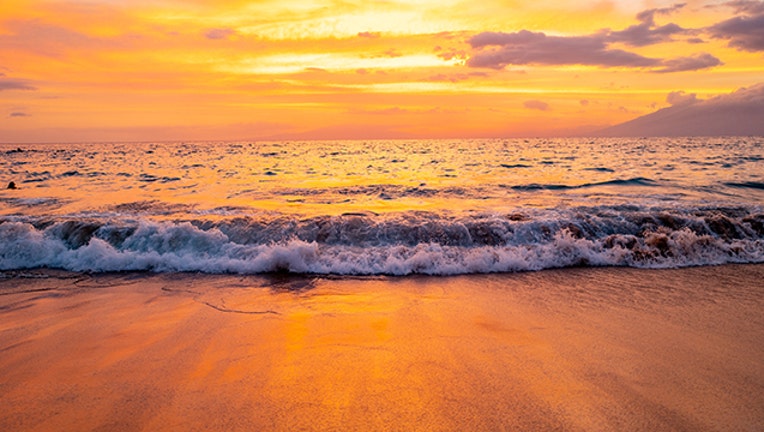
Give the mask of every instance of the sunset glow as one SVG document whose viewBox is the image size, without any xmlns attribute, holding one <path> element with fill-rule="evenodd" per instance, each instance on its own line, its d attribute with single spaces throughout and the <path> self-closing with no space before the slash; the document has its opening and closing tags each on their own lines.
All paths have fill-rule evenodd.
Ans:
<svg viewBox="0 0 764 432">
<path fill-rule="evenodd" d="M 671 106 L 670 94 L 695 95 L 695 99 L 707 99 L 764 82 L 763 2 L 695 0 L 680 4 L 663 1 L 508 2 L 424 1 L 347 2 L 343 1 L 126 1 L 9 0 L 0 10 L 0 142 L 25 142 L 246 139 L 250 140 L 557 136 L 582 135 Z"/>
</svg>

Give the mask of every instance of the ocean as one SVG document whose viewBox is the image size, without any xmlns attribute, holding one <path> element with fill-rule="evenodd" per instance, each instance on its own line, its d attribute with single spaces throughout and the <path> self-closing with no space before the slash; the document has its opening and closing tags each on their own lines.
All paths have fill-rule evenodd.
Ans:
<svg viewBox="0 0 764 432">
<path fill-rule="evenodd" d="M 764 137 L 729 137 L 715 138 L 395 140 L 375 141 L 106 143 L 0 145 L 0 271 L 45 268 L 94 273 L 128 271 L 252 274 L 278 272 L 321 275 L 446 275 L 526 271 L 568 267 L 607 266 L 662 268 L 764 262 Z"/>
</svg>

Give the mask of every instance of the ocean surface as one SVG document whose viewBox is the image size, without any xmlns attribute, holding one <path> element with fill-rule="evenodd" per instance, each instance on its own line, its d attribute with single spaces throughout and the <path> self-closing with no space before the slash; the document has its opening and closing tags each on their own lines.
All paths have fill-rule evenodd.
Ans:
<svg viewBox="0 0 764 432">
<path fill-rule="evenodd" d="M 728 138 L 338 141 L 300 142 L 101 143 L 18 145 L 0 144 L 0 270 L 48 268 L 93 272 L 127 271 L 233 273 L 250 274 L 268 272 L 351 275 L 443 275 L 536 270 L 574 266 L 621 266 L 654 268 L 764 262 L 764 137 L 732 137 Z M 5 189 L 13 181 L 17 189 Z"/>
</svg>

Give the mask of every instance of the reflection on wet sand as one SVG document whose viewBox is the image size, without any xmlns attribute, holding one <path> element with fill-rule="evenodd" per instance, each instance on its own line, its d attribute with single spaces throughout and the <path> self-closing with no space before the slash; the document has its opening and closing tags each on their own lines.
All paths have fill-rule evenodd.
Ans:
<svg viewBox="0 0 764 432">
<path fill-rule="evenodd" d="M 675 270 L 579 269 L 533 273 L 441 278 L 333 278 L 119 274 L 93 276 L 50 272 L 6 273 L 0 280 L 0 399 L 1 430 L 681 430 L 754 430 L 764 425 L 764 346 L 763 293 L 757 287 L 764 274 L 764 265 L 749 265 Z"/>
</svg>

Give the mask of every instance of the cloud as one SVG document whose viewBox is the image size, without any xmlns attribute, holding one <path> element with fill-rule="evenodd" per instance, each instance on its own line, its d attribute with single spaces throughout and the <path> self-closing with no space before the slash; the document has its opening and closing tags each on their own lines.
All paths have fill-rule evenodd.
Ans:
<svg viewBox="0 0 764 432">
<path fill-rule="evenodd" d="M 208 30 L 204 33 L 205 37 L 212 40 L 216 40 L 227 39 L 232 36 L 236 34 L 235 30 L 228 28 L 213 28 Z"/>
<path fill-rule="evenodd" d="M 395 58 L 398 57 L 402 57 L 403 55 L 401 52 L 394 48 L 391 48 L 381 54 L 385 57 Z"/>
<path fill-rule="evenodd" d="M 668 7 L 651 9 L 643 11 L 637 14 L 636 17 L 639 21 L 651 24 L 654 24 L 654 18 L 655 14 L 667 15 L 677 11 L 683 8 L 687 3 L 678 3 Z"/>
<path fill-rule="evenodd" d="M 546 111 L 550 110 L 550 107 L 548 103 L 538 100 L 528 100 L 523 103 L 524 107 L 528 109 L 544 111 Z"/>
<path fill-rule="evenodd" d="M 581 100 L 579 102 L 581 106 L 588 106 L 589 104 L 589 100 L 585 99 Z"/>
<path fill-rule="evenodd" d="M 682 72 L 708 68 L 721 65 L 722 61 L 710 54 L 702 53 L 693 56 L 670 59 L 654 59 L 617 49 L 608 49 L 607 44 L 607 36 L 603 34 L 587 36 L 548 36 L 543 33 L 536 33 L 524 30 L 514 33 L 502 33 L 486 32 L 475 35 L 468 41 L 473 48 L 484 48 L 490 46 L 498 46 L 498 48 L 478 52 L 467 61 L 467 66 L 501 69 L 509 65 L 537 64 L 556 65 L 578 64 L 608 67 L 659 67 L 654 71 L 661 73 Z"/>
<path fill-rule="evenodd" d="M 9 115 L 9 117 L 30 117 L 31 115 L 27 113 L 23 112 L 11 112 Z"/>
<path fill-rule="evenodd" d="M 666 98 L 666 102 L 673 106 L 691 104 L 695 103 L 699 101 L 695 93 L 687 94 L 683 91 L 675 91 L 669 93 Z"/>
<path fill-rule="evenodd" d="M 465 60 L 468 56 L 467 52 L 464 50 L 453 48 L 444 49 L 440 46 L 435 46 L 434 51 L 436 52 L 438 57 L 448 61 L 455 59 L 461 60 Z"/>
<path fill-rule="evenodd" d="M 724 3 L 724 5 L 734 8 L 736 13 L 749 14 L 755 15 L 758 14 L 764 14 L 764 1 L 750 0 L 735 0 Z"/>
<path fill-rule="evenodd" d="M 544 33 L 523 30 L 513 33 L 489 32 L 479 33 L 468 40 L 469 44 L 476 49 L 494 46 L 499 48 L 478 52 L 467 61 L 467 66 L 501 69 L 509 65 L 539 64 L 554 65 L 564 65 L 577 64 L 610 67 L 646 67 L 660 65 L 660 60 L 646 57 L 618 49 L 608 49 L 607 44 L 607 37 L 604 33 L 587 36 L 564 37 L 560 36 L 548 36 Z"/>
<path fill-rule="evenodd" d="M 116 41 L 96 38 L 62 27 L 41 22 L 39 19 L 32 20 L 10 20 L 3 23 L 7 33 L 0 35 L 0 51 L 7 49 L 11 52 L 15 50 L 25 51 L 48 57 L 59 57 L 68 50 L 103 47 L 108 45 L 116 47 Z"/>
<path fill-rule="evenodd" d="M 381 37 L 381 33 L 379 32 L 370 32 L 366 31 L 364 32 L 359 32 L 356 36 L 363 38 L 377 38 Z"/>
<path fill-rule="evenodd" d="M 605 67 L 649 68 L 658 73 L 682 72 L 709 68 L 723 64 L 719 59 L 708 53 L 702 53 L 690 56 L 671 59 L 652 58 L 611 46 L 616 43 L 639 47 L 674 41 L 674 36 L 678 35 L 693 36 L 698 34 L 698 30 L 686 29 L 672 23 L 661 26 L 656 25 L 654 16 L 671 14 L 683 8 L 685 4 L 679 3 L 669 7 L 645 10 L 635 16 L 640 23 L 619 31 L 605 29 L 593 34 L 578 36 L 551 36 L 544 33 L 521 30 L 513 33 L 493 32 L 485 32 L 474 35 L 467 41 L 475 52 L 465 63 L 471 67 L 502 69 L 510 65 L 536 64 L 541 65 L 585 65 Z M 693 44 L 704 43 L 699 37 L 691 37 L 688 42 Z M 764 22 L 760 27 L 764 30 Z"/>
<path fill-rule="evenodd" d="M 760 83 L 746 88 L 742 88 L 728 95 L 723 95 L 707 100 L 711 104 L 727 104 L 741 106 L 745 106 L 749 108 L 755 108 L 764 109 L 764 83 Z"/>
<path fill-rule="evenodd" d="M 708 28 L 712 37 L 719 39 L 724 39 L 729 40 L 728 45 L 742 51 L 764 51 L 764 11 L 755 15 L 734 17 L 716 24 Z"/>
<path fill-rule="evenodd" d="M 36 87 L 30 85 L 22 80 L 4 79 L 0 79 L 0 91 L 9 90 L 37 90 Z"/>
<path fill-rule="evenodd" d="M 610 32 L 607 39 L 611 42 L 621 42 L 633 46 L 644 46 L 673 41 L 672 35 L 687 33 L 688 31 L 674 23 L 670 23 L 662 26 L 656 26 L 654 19 L 655 14 L 669 14 L 679 10 L 686 5 L 682 3 L 665 8 L 659 8 L 647 10 L 639 13 L 636 17 L 641 23 L 633 25 L 624 30 Z"/>
<path fill-rule="evenodd" d="M 667 73 L 691 71 L 709 68 L 724 64 L 719 59 L 707 53 L 701 53 L 696 55 L 688 57 L 681 57 L 665 60 L 661 62 L 662 68 L 655 71 L 657 73 Z"/>
<path fill-rule="evenodd" d="M 608 40 L 614 42 L 621 42 L 633 46 L 642 46 L 653 45 L 659 43 L 673 41 L 673 35 L 686 33 L 688 31 L 673 23 L 662 26 L 653 28 L 652 25 L 643 23 L 638 25 L 634 25 L 624 30 L 610 33 Z"/>
</svg>

